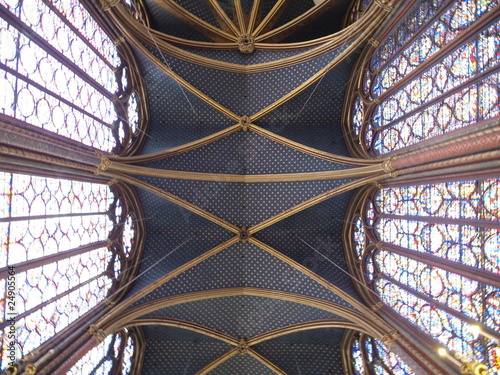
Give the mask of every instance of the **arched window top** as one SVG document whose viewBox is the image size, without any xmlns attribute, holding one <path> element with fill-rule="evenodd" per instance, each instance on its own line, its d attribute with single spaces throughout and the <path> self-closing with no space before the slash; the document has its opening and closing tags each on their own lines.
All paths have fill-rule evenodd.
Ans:
<svg viewBox="0 0 500 375">
<path fill-rule="evenodd" d="M 140 73 L 132 55 L 123 43 L 115 43 L 81 2 L 74 0 L 24 0 L 0 0 L 0 29 L 2 33 L 2 48 L 0 52 L 0 82 L 2 89 L 0 96 L 0 115 L 5 115 L 6 122 L 16 120 L 68 138 L 103 151 L 111 151 L 118 154 L 131 148 L 136 139 L 140 137 L 139 129 L 145 125 L 145 98 L 138 95 L 131 84 L 137 85 L 140 80 L 130 78 Z"/>
<path fill-rule="evenodd" d="M 482 178 L 456 181 L 447 181 L 407 186 L 390 186 L 370 191 L 359 202 L 352 220 L 352 240 L 351 251 L 359 266 L 357 272 L 369 288 L 376 292 L 390 313 L 417 329 L 424 338 L 436 346 L 443 346 L 454 356 L 464 363 L 472 360 L 485 364 L 490 374 L 500 374 L 500 367 L 495 359 L 497 354 L 500 328 L 500 258 L 497 253 L 500 246 L 500 235 L 498 203 L 500 199 L 500 178 Z M 360 242 L 364 243 L 362 249 L 358 248 Z"/>
<path fill-rule="evenodd" d="M 146 13 L 144 4 L 142 0 L 122 0 L 129 12 L 133 15 L 135 19 L 139 20 L 149 26 L 149 20 Z"/>
<path fill-rule="evenodd" d="M 373 373 L 379 375 L 416 375 L 415 371 L 401 359 L 398 355 L 393 352 L 380 341 L 358 333 L 353 336 L 350 349 L 351 349 L 352 367 L 353 365 L 354 375 L 367 375 Z"/>
<path fill-rule="evenodd" d="M 346 103 L 352 103 L 345 112 L 345 119 L 352 147 L 365 156 L 387 154 L 439 135 L 499 116 L 498 87 L 500 71 L 500 22 L 494 15 L 498 5 L 494 0 L 468 0 L 450 2 L 422 0 L 410 10 L 394 30 L 360 62 L 360 72 L 359 87 L 352 86 Z"/>
<path fill-rule="evenodd" d="M 137 233 L 136 222 L 139 212 L 135 212 L 133 207 L 125 204 L 127 191 L 119 186 L 109 186 L 104 184 L 6 172 L 0 172 L 0 237 L 2 244 L 0 251 L 0 292 L 3 297 L 0 304 L 0 337 L 3 343 L 0 356 L 2 369 L 10 362 L 7 356 L 9 322 L 5 313 L 6 303 L 7 279 L 14 269 L 18 291 L 13 295 L 17 325 L 18 359 L 28 354 L 91 310 L 110 295 L 111 288 L 122 284 L 124 275 L 132 273 L 134 261 L 131 256 L 137 252 Z"/>
<path fill-rule="evenodd" d="M 137 339 L 135 335 L 127 329 L 125 329 L 113 335 L 108 335 L 104 341 L 97 346 L 93 348 L 82 357 L 67 373 L 69 375 L 115 374 L 126 375 L 130 374 L 135 363 L 136 341 Z"/>
<path fill-rule="evenodd" d="M 357 0 L 353 2 L 347 18 L 346 18 L 344 27 L 356 21 L 361 18 L 368 6 L 372 1 L 373 0 Z"/>
</svg>

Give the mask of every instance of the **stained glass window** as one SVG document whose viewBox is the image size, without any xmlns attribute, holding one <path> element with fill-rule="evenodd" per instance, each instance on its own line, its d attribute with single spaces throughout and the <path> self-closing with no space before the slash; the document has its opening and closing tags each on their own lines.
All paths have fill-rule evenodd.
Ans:
<svg viewBox="0 0 500 375">
<path fill-rule="evenodd" d="M 6 357 L 8 344 L 7 335 L 10 315 L 4 311 L 6 286 L 5 280 L 9 273 L 9 266 L 14 267 L 18 289 L 15 305 L 17 343 L 19 347 L 18 359 L 25 356 L 86 313 L 106 298 L 112 285 L 119 281 L 123 267 L 127 264 L 126 257 L 134 251 L 135 225 L 135 214 L 125 207 L 119 189 L 102 184 L 4 172 L 0 172 L 0 238 L 2 245 L 0 251 L 1 295 L 0 336 L 3 343 L 0 356 L 2 369 L 8 361 Z"/>
<path fill-rule="evenodd" d="M 353 138 L 368 152 L 375 155 L 385 154 L 433 137 L 500 115 L 499 102 L 500 52 L 500 21 L 490 16 L 498 10 L 497 0 L 465 0 L 450 2 L 434 0 L 420 0 L 407 14 L 400 23 L 379 45 L 367 61 L 361 87 L 351 99 L 354 103 L 349 121 Z M 359 96 L 366 100 L 360 101 Z"/>
<path fill-rule="evenodd" d="M 128 63 L 121 51 L 93 18 L 83 4 L 75 0 L 0 0 L 0 28 L 1 32 L 0 69 L 0 114 L 63 136 L 104 151 L 120 152 L 132 138 L 139 125 L 139 100 L 137 94 L 131 94 Z"/>
<path fill-rule="evenodd" d="M 105 340 L 85 354 L 67 373 L 69 375 L 89 375 L 98 374 L 103 375 L 114 374 L 127 375 L 131 372 L 134 361 L 134 353 L 136 345 L 134 335 L 129 332 L 130 331 L 126 329 L 113 335 L 107 336 Z"/>
<path fill-rule="evenodd" d="M 361 231 L 357 228 L 363 223 L 364 229 L 372 231 L 374 239 L 380 243 L 363 258 L 367 283 L 379 294 L 381 301 L 463 362 L 476 361 L 486 364 L 490 374 L 500 374 L 500 369 L 493 366 L 493 358 L 497 346 L 494 337 L 500 330 L 500 291 L 493 275 L 500 275 L 500 229 L 499 224 L 500 178 L 486 178 L 406 186 L 384 187 L 370 197 L 363 222 L 358 220 L 353 223 L 355 236 L 361 236 Z M 477 327 L 481 330 L 478 336 Z"/>
<path fill-rule="evenodd" d="M 353 362 L 354 371 L 354 375 L 366 375 L 374 373 L 378 375 L 415 375 L 416 373 L 397 355 L 388 348 L 380 341 L 367 336 L 363 334 L 356 334 L 352 342 L 351 349 L 351 354 Z"/>
</svg>

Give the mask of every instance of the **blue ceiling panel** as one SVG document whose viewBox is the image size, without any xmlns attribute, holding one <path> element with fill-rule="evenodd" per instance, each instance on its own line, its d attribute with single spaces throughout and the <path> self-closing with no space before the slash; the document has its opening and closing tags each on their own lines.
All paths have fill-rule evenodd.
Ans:
<svg viewBox="0 0 500 375">
<path fill-rule="evenodd" d="M 308 296 L 337 303 L 347 307 L 352 307 L 341 298 L 317 282 L 311 279 L 273 255 L 250 243 L 237 243 L 205 260 L 176 277 L 143 298 L 142 303 L 169 296 L 208 290 L 239 287 L 248 287 L 272 290 L 276 290 Z"/>
<path fill-rule="evenodd" d="M 169 77 L 142 55 L 138 53 L 138 59 L 147 89 L 147 95 L 150 113 L 150 122 L 145 144 L 140 154 L 149 154 L 185 144 L 197 140 L 234 125 L 234 121 L 229 119 L 194 95 L 185 89 L 181 89 L 178 83 Z"/>
<path fill-rule="evenodd" d="M 219 181 L 198 181 L 149 177 L 138 177 L 143 181 L 159 187 L 239 227 L 245 226 L 250 227 L 257 224 L 301 203 L 342 185 L 353 179 L 348 179 L 292 182 L 244 183 L 227 183 L 222 176 Z"/>
<path fill-rule="evenodd" d="M 221 139 L 196 149 L 158 161 L 146 164 L 144 166 L 155 168 L 198 172 L 247 175 L 258 174 L 301 173 L 345 169 L 350 167 L 344 165 L 323 160 L 296 150 L 269 139 L 259 134 L 250 131 L 246 132 L 239 131 Z"/>
<path fill-rule="evenodd" d="M 179 0 L 175 0 L 176 2 L 189 12 L 202 20 L 220 29 L 219 24 L 215 18 L 213 13 L 208 6 L 206 1 Z"/>
<path fill-rule="evenodd" d="M 320 80 L 300 94 L 255 122 L 255 124 L 279 135 L 313 148 L 339 155 L 349 156 L 344 140 L 344 135 L 340 126 L 346 88 L 350 75 L 351 68 L 357 54 L 348 58 L 327 74 Z"/>
<path fill-rule="evenodd" d="M 334 375 L 345 375 L 340 358 L 340 345 L 344 331 L 344 329 L 332 328 L 324 328 L 298 332 L 266 341 L 252 347 L 259 353 L 282 369 L 286 373 L 292 375 L 315 375 L 319 374 Z"/>
<path fill-rule="evenodd" d="M 238 116 L 253 115 L 276 102 L 302 84 L 323 68 L 345 49 L 347 45 L 343 47 L 302 63 L 282 68 L 257 73 L 247 74 L 236 73 L 204 67 L 169 55 L 160 55 L 157 51 L 151 50 L 159 58 L 164 58 L 171 69 L 203 93 L 224 107 L 230 110 Z M 224 90 L 219 89 L 223 86 Z"/>
<path fill-rule="evenodd" d="M 135 281 L 128 295 L 132 294 L 205 252 L 232 238 L 234 234 L 219 226 L 185 209 L 142 189 L 137 190 L 143 206 L 147 236 L 139 271 L 140 277 Z"/>
<path fill-rule="evenodd" d="M 194 374 L 223 354 L 232 348 L 231 345 L 216 339 L 201 334 L 178 328 L 155 325 L 143 327 L 146 343 L 146 348 L 142 375 L 165 375 Z"/>
<path fill-rule="evenodd" d="M 208 373 L 211 375 L 245 375 L 249 374 L 254 375 L 273 375 L 276 373 L 270 369 L 265 365 L 261 362 L 252 356 L 248 354 L 243 355 L 241 354 L 237 354 L 232 357 Z"/>
<path fill-rule="evenodd" d="M 190 302 L 161 309 L 149 314 L 151 316 L 161 316 L 184 320 L 208 327 L 236 338 L 249 338 L 279 328 L 315 320 L 343 319 L 341 317 L 323 310 L 293 302 L 263 297 L 246 295 L 223 297 Z"/>
<path fill-rule="evenodd" d="M 317 274 L 338 287 L 356 299 L 361 300 L 354 286 L 357 281 L 350 276 L 344 254 L 342 239 L 342 231 L 344 224 L 344 214 L 352 194 L 348 192 L 334 197 L 264 229 L 253 236 L 274 248 Z"/>
</svg>

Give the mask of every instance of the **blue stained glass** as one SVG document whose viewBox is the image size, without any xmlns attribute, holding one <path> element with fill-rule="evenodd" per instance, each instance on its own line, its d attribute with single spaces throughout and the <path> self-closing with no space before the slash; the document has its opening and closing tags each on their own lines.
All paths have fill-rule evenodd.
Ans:
<svg viewBox="0 0 500 375">
<path fill-rule="evenodd" d="M 355 134 L 359 123 L 367 123 L 377 129 L 375 134 L 362 140 L 364 148 L 377 155 L 388 153 L 436 136 L 500 115 L 499 95 L 500 59 L 500 21 L 496 21 L 486 27 L 463 44 L 431 64 L 429 68 L 398 89 L 393 91 L 394 86 L 424 62 L 428 60 L 477 21 L 484 13 L 496 11 L 497 1 L 455 1 L 448 7 L 438 11 L 442 13 L 427 27 L 423 27 L 428 19 L 422 19 L 419 23 L 416 10 L 409 14 L 397 30 L 401 35 L 405 35 L 402 40 L 420 30 L 413 41 L 403 49 L 399 49 L 396 34 L 392 34 L 376 49 L 372 59 L 372 66 L 365 71 L 362 87 L 371 86 L 371 92 L 374 97 L 384 95 L 376 106 L 371 118 L 367 118 L 363 111 L 354 112 L 351 117 L 351 126 Z M 438 10 L 426 2 L 420 2 L 432 8 L 434 13 Z M 410 27 L 411 24 L 421 24 L 419 27 Z M 371 72 L 376 72 L 372 78 Z M 386 55 L 385 59 L 380 57 Z"/>
<path fill-rule="evenodd" d="M 361 334 L 361 337 L 353 340 L 351 352 L 353 361 L 354 373 L 358 375 L 364 375 L 369 373 L 365 371 L 365 366 L 378 374 L 401 375 L 415 375 L 415 372 L 396 354 L 389 349 L 379 341 Z"/>
<path fill-rule="evenodd" d="M 461 265 L 471 266 L 492 273 L 500 273 L 500 258 L 498 254 L 500 234 L 496 226 L 484 224 L 498 222 L 500 189 L 499 178 L 490 178 L 382 188 L 373 197 L 374 211 L 364 219 L 374 221 L 376 234 L 383 243 L 382 249 L 368 255 L 366 264 L 367 280 L 374 280 L 375 289 L 380 295 L 382 301 L 417 327 L 465 361 L 475 360 L 487 364 L 491 357 L 491 344 L 476 337 L 468 321 L 463 321 L 463 315 L 478 323 L 495 331 L 500 330 L 500 290 L 490 285 L 481 283 L 471 278 L 441 268 L 437 265 L 410 258 L 411 253 L 407 256 L 389 251 L 388 244 L 434 256 L 443 258 Z M 374 274 L 379 272 L 383 275 L 382 279 L 375 279 Z M 375 265 L 369 264 L 373 256 Z"/>
</svg>

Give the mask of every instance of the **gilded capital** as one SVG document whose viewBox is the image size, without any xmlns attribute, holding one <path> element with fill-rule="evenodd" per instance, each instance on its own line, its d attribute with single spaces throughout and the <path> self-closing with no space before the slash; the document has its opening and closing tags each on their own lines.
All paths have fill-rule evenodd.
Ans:
<svg viewBox="0 0 500 375">
<path fill-rule="evenodd" d="M 388 173 L 395 171 L 395 168 L 391 166 L 394 159 L 394 157 L 392 156 L 388 158 L 388 159 L 383 162 L 382 167 L 385 172 Z"/>
<path fill-rule="evenodd" d="M 94 174 L 98 175 L 109 168 L 111 164 L 111 162 L 107 157 L 100 153 L 96 152 L 95 154 L 100 160 L 100 164 L 95 168 L 94 173 Z"/>
<path fill-rule="evenodd" d="M 400 336 L 399 332 L 397 330 L 393 330 L 388 333 L 384 335 L 381 339 L 381 341 L 386 347 L 390 348 L 390 347 Z"/>
<path fill-rule="evenodd" d="M 104 11 L 108 11 L 109 10 L 113 7 L 117 5 L 120 1 L 121 0 L 100 0 L 101 7 Z"/>
<path fill-rule="evenodd" d="M 37 369 L 35 365 L 30 363 L 25 366 L 24 373 L 27 375 L 35 375 L 37 371 Z"/>
<path fill-rule="evenodd" d="M 393 11 L 391 10 L 393 9 L 392 5 L 386 3 L 386 0 L 375 0 L 375 3 L 382 9 L 387 12 Z"/>
<path fill-rule="evenodd" d="M 93 325 L 93 324 L 89 326 L 89 333 L 94 339 L 97 344 L 99 344 L 105 340 L 106 336 L 105 332 L 96 325 Z"/>
<path fill-rule="evenodd" d="M 384 305 L 383 302 L 379 301 L 379 302 L 372 306 L 371 308 L 373 311 L 377 311 L 381 309 L 383 306 Z"/>
<path fill-rule="evenodd" d="M 371 38 L 368 41 L 369 43 L 375 47 L 375 48 L 379 46 L 379 41 L 375 40 L 377 39 Z"/>
</svg>

